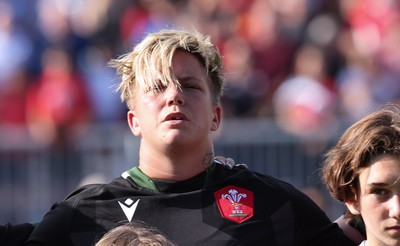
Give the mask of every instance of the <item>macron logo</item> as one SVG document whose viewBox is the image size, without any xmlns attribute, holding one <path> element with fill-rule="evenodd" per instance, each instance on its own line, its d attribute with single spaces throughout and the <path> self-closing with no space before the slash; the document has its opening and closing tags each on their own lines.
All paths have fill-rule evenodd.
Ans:
<svg viewBox="0 0 400 246">
<path fill-rule="evenodd" d="M 136 210 L 138 204 L 140 200 L 139 198 L 134 204 L 132 199 L 128 198 L 122 203 L 118 201 L 119 204 L 123 211 L 129 222 L 131 222 L 131 221 Z"/>
</svg>

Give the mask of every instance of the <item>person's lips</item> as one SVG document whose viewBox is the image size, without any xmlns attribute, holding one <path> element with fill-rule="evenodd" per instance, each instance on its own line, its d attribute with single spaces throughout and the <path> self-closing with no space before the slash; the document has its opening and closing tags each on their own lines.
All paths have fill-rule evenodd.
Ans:
<svg viewBox="0 0 400 246">
<path fill-rule="evenodd" d="M 392 225 L 394 226 L 390 226 L 386 228 L 386 231 L 390 232 L 392 234 L 393 232 L 393 235 L 400 235 L 400 225 Z"/>
<path fill-rule="evenodd" d="M 400 232 L 400 225 L 396 225 L 388 227 L 388 229 L 395 230 L 399 230 Z"/>
<path fill-rule="evenodd" d="M 187 121 L 188 119 L 186 115 L 180 112 L 169 113 L 164 119 L 164 122 L 171 121 Z"/>
</svg>

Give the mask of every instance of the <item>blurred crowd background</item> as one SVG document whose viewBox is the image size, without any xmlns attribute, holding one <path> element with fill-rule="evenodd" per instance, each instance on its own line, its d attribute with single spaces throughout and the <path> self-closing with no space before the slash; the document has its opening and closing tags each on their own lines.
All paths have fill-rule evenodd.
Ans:
<svg viewBox="0 0 400 246">
<path fill-rule="evenodd" d="M 153 0 L 0 0 L 0 144 L 2 148 L 26 144 L 28 136 L 33 145 L 58 149 L 66 149 L 77 145 L 77 140 L 95 126 L 125 122 L 126 108 L 120 101 L 115 89 L 118 79 L 114 71 L 106 65 L 109 60 L 127 52 L 148 33 L 168 28 L 196 30 L 209 35 L 223 56 L 227 85 L 223 100 L 224 116 L 227 120 L 267 119 L 276 123 L 284 133 L 304 139 L 330 138 L 337 133 L 342 121 L 353 122 L 368 112 L 388 102 L 400 103 L 400 3 L 394 0 Z M 37 188 L 40 193 L 31 196 L 31 202 L 40 195 L 41 185 L 48 186 L 49 178 L 42 178 L 43 184 L 38 184 L 40 177 L 22 176 L 21 171 L 30 166 L 37 176 L 45 172 L 32 164 L 14 170 L 14 166 L 8 162 L 13 154 L 0 154 L 3 170 L 0 174 L 3 181 L 2 187 L 12 187 L 3 189 L 5 196 L 16 196 L 15 183 L 30 179 L 29 183 L 17 191 L 22 192 L 29 187 Z M 58 178 L 65 175 L 65 169 L 59 168 L 52 161 L 48 167 L 55 167 L 50 176 Z M 231 134 L 245 134 L 246 128 L 239 124 Z M 27 195 L 23 195 L 7 207 L 12 212 L 19 200 L 25 199 Z M 109 152 L 102 149 L 102 156 L 93 165 L 100 163 Z M 81 169 L 75 160 L 70 173 Z M 42 155 L 38 155 L 37 163 L 44 163 Z M 5 170 L 17 176 L 9 179 Z M 318 144 L 310 147 L 322 150 Z M 60 155 L 50 160 L 60 161 Z M 40 209 L 46 209 L 50 199 Z M 68 152 L 68 157 L 73 159 L 74 155 Z M 291 164 L 293 160 L 281 158 Z M 26 163 L 26 159 L 20 159 L 20 163 Z M 299 169 L 299 175 L 306 174 Z M 15 217 L 5 217 L 9 221 Z M 251 121 L 250 126 L 258 125 Z"/>
<path fill-rule="evenodd" d="M 327 134 L 339 118 L 355 119 L 384 103 L 400 101 L 400 16 L 398 1 L 390 0 L 194 0 L 0 0 L 0 125 L 23 126 L 38 144 L 60 144 L 80 132 L 69 132 L 70 126 L 77 124 L 100 123 L 125 120 L 125 106 L 121 104 L 113 88 L 118 81 L 114 71 L 107 67 L 107 61 L 129 51 L 147 33 L 166 28 L 194 29 L 209 35 L 223 55 L 228 84 L 223 102 L 225 118 L 269 117 L 274 119 L 288 132 L 299 135 Z M 18 141 L 18 133 L 13 133 L 12 141 Z"/>
</svg>

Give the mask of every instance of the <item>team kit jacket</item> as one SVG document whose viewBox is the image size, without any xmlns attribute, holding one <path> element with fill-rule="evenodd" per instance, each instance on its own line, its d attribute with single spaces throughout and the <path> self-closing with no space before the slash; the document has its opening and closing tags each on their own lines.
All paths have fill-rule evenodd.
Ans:
<svg viewBox="0 0 400 246">
<path fill-rule="evenodd" d="M 27 245 L 66 245 L 93 246 L 105 232 L 127 221 L 138 220 L 158 229 L 177 245 L 247 245 L 290 246 L 308 246 L 335 245 L 340 246 L 357 245 L 344 236 L 337 224 L 331 222 L 322 210 L 309 198 L 289 184 L 269 176 L 251 171 L 243 167 L 236 167 L 230 170 L 218 164 L 213 164 L 210 168 L 195 177 L 179 182 L 169 182 L 151 179 L 135 167 L 107 184 L 89 185 L 80 188 L 72 193 L 63 201 L 53 206 L 32 233 Z"/>
</svg>

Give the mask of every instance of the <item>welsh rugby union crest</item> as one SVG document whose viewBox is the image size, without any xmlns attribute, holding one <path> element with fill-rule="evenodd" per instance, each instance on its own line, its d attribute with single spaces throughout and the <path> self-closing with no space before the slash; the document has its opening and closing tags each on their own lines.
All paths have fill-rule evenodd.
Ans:
<svg viewBox="0 0 400 246">
<path fill-rule="evenodd" d="M 251 218 L 254 214 L 254 199 L 253 192 L 237 186 L 231 185 L 221 189 L 214 193 L 214 196 L 220 212 L 223 217 L 239 224 Z"/>
</svg>

